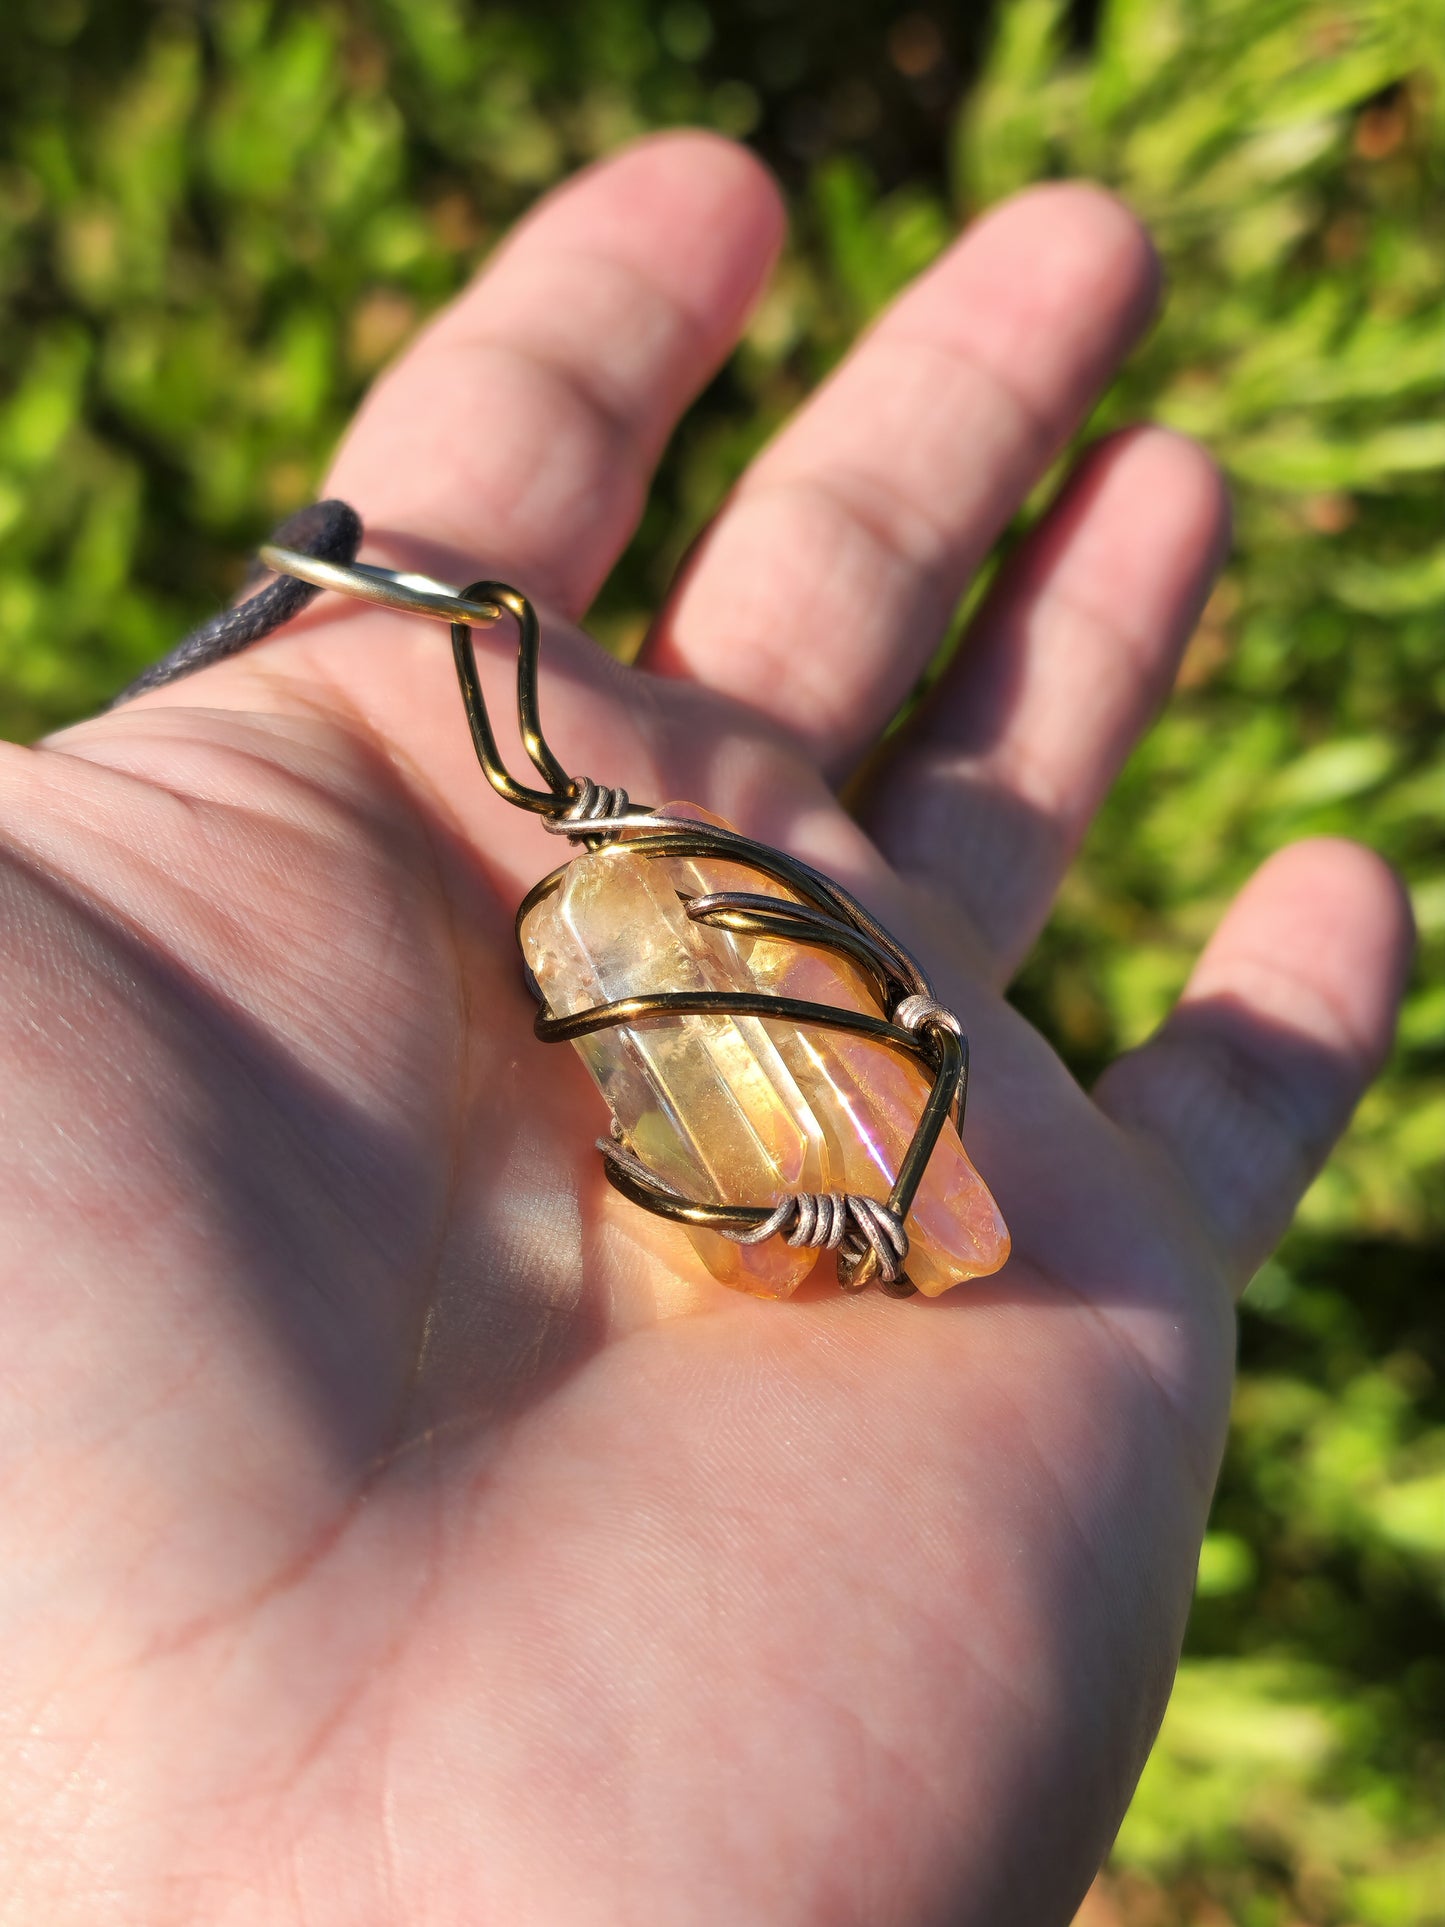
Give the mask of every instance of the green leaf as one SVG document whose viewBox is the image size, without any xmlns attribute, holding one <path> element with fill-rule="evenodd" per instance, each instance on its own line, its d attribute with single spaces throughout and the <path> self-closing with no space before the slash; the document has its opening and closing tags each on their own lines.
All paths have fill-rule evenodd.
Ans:
<svg viewBox="0 0 1445 1927">
<path fill-rule="evenodd" d="M 1397 761 L 1398 748 L 1387 736 L 1364 736 L 1352 739 L 1325 743 L 1297 758 L 1270 783 L 1266 799 L 1275 809 L 1302 810 L 1359 796 L 1382 782 Z"/>
</svg>

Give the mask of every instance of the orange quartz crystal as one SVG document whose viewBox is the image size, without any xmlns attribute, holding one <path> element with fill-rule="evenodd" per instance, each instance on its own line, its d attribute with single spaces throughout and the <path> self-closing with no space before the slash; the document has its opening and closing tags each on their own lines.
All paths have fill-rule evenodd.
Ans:
<svg viewBox="0 0 1445 1927">
<path fill-rule="evenodd" d="M 799 1191 L 846 1191 L 886 1198 L 927 1098 L 931 1081 L 924 1067 L 867 1038 L 770 1019 L 689 1014 L 650 1018 L 574 1040 L 631 1149 L 654 1174 L 689 1196 L 709 1202 L 769 1205 Z M 731 889 L 796 901 L 785 887 L 741 865 L 714 858 L 644 857 L 619 844 L 576 856 L 558 888 L 531 909 L 519 933 L 528 965 L 553 1014 L 563 1015 L 631 995 L 690 990 L 761 991 L 877 1014 L 877 1003 L 861 971 L 829 951 L 714 929 L 687 917 L 683 898 Z M 945 1124 L 906 1222 L 908 1278 L 926 1296 L 998 1269 L 1009 1255 L 1009 1233 L 951 1120 Z M 743 1247 L 713 1231 L 688 1229 L 707 1268 L 725 1285 L 766 1297 L 788 1297 L 817 1262 L 817 1250 L 792 1248 L 780 1237 Z M 697 820 L 705 814 L 687 805 L 663 812 Z"/>
</svg>

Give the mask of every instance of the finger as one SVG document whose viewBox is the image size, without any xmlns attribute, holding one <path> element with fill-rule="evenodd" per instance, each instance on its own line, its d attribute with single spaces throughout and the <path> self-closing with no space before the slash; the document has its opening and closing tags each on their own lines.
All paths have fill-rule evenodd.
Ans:
<svg viewBox="0 0 1445 1927">
<path fill-rule="evenodd" d="M 591 598 L 636 524 L 655 461 L 680 412 L 726 356 L 773 262 L 784 229 L 781 201 L 769 174 L 745 150 L 716 136 L 690 132 L 653 137 L 585 173 L 544 200 L 461 298 L 449 307 L 373 390 L 337 457 L 326 491 L 353 502 L 373 535 L 419 537 L 428 551 L 415 559 L 475 577 L 496 571 L 562 611 L 578 614 Z"/>
<path fill-rule="evenodd" d="M 1132 746 L 1170 688 L 1182 652 L 1228 543 L 1228 503 L 1217 469 L 1197 445 L 1160 429 L 1131 431 L 1090 451 L 1045 519 L 1005 570 L 967 636 L 958 661 L 876 782 L 863 812 L 896 866 L 941 886 L 963 903 L 1000 975 L 1006 977 L 1034 939 L 1083 833 Z"/>
<path fill-rule="evenodd" d="M 1202 956 L 1174 1013 L 1152 1040 L 1110 1066 L 1095 1094 L 1109 1115 L 1173 1160 L 1241 1285 L 1284 1232 L 1297 1202 L 1388 1052 L 1413 944 L 1409 903 L 1395 873 L 1373 853 L 1346 841 L 1322 839 L 1293 846 L 1272 857 L 1243 889 Z"/>
<path fill-rule="evenodd" d="M 1152 311 L 1158 278 L 1153 251 L 1137 222 L 1118 202 L 1092 187 L 1069 185 L 1033 189 L 982 220 L 896 303 L 812 402 L 756 461 L 696 551 L 660 622 L 647 659 L 664 672 L 695 677 L 788 724 L 827 768 L 845 771 L 896 708 L 936 646 L 971 571 L 1073 429 Z"/>
</svg>

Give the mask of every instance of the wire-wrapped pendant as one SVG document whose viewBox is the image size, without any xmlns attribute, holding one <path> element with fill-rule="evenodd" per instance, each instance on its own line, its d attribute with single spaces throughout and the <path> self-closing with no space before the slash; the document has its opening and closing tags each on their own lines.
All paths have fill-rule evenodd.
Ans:
<svg viewBox="0 0 1445 1927">
<path fill-rule="evenodd" d="M 946 1114 L 904 1220 L 888 1200 L 940 1072 L 943 1100 L 962 1098 L 962 1040 L 913 965 L 890 941 L 841 915 L 853 906 L 834 885 L 689 806 L 672 806 L 624 829 L 608 824 L 608 841 L 543 879 L 521 906 L 517 931 L 541 1006 L 538 1034 L 575 1043 L 611 1111 L 614 1136 L 603 1147 L 612 1181 L 648 1207 L 681 1217 L 708 1269 L 725 1284 L 772 1298 L 790 1295 L 831 1243 L 850 1282 L 873 1275 L 892 1288 L 906 1280 L 931 1296 L 999 1266 L 1007 1254 L 1007 1232 Z M 697 1220 L 689 1208 L 699 1201 L 712 1207 L 765 1206 L 760 1223 Z"/>
<path fill-rule="evenodd" d="M 270 544 L 260 552 L 268 567 L 309 582 L 451 622 L 454 657 L 474 746 L 492 787 L 581 848 L 525 896 L 516 931 L 538 1005 L 537 1037 L 575 1043 L 610 1111 L 610 1136 L 599 1140 L 609 1182 L 643 1208 L 685 1225 L 707 1268 L 726 1285 L 767 1297 L 788 1297 L 826 1250 L 835 1253 L 839 1284 L 937 1296 L 962 1280 L 996 1271 L 1009 1255 L 1008 1230 L 960 1140 L 967 1078 L 967 1041 L 916 962 L 841 885 L 794 858 L 744 837 L 695 806 L 633 807 L 624 793 L 566 773 L 541 733 L 537 699 L 538 624 L 530 602 L 509 586 L 483 580 L 458 593 L 425 578 L 327 561 Z M 519 784 L 499 756 L 477 674 L 472 631 L 510 614 L 519 625 L 517 708 L 523 746 L 545 789 Z"/>
</svg>

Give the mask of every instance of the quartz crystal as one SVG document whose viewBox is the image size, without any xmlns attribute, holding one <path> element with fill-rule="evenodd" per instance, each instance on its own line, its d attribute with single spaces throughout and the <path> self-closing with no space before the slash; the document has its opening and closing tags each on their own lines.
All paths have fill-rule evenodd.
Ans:
<svg viewBox="0 0 1445 1927">
<path fill-rule="evenodd" d="M 873 1040 L 773 1019 L 688 1014 L 650 1018 L 574 1040 L 630 1148 L 654 1174 L 693 1199 L 766 1206 L 798 1191 L 846 1191 L 886 1198 L 926 1100 L 932 1080 L 922 1065 Z M 557 888 L 530 911 L 519 933 L 528 965 L 553 1014 L 564 1015 L 631 995 L 694 990 L 762 991 L 877 1014 L 877 1001 L 863 972 L 827 950 L 731 934 L 688 919 L 684 898 L 729 889 L 796 901 L 792 892 L 748 867 L 714 858 L 646 858 L 617 845 L 574 857 Z M 944 1127 L 908 1217 L 907 1276 L 927 1296 L 1000 1268 L 1010 1241 L 997 1207 L 949 1121 Z M 789 1296 L 818 1260 L 817 1250 L 791 1248 L 780 1236 L 746 1247 L 708 1230 L 688 1229 L 707 1268 L 726 1285 L 767 1297 Z M 672 806 L 667 814 L 717 823 L 691 806 Z"/>
</svg>

